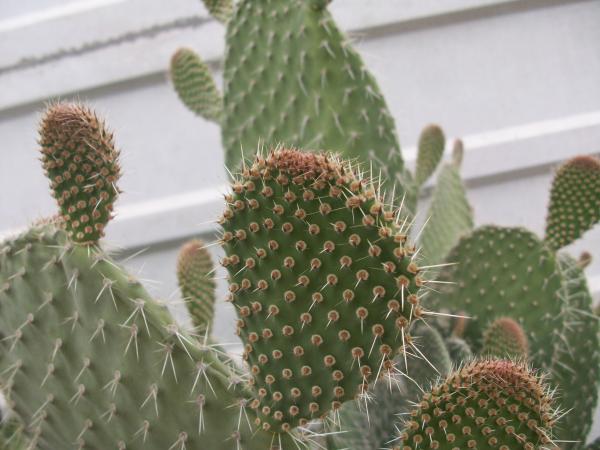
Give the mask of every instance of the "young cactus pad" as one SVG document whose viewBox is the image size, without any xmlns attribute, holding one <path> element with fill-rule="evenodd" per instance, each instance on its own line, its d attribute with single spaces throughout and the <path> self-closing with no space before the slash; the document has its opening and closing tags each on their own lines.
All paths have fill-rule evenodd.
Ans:
<svg viewBox="0 0 600 450">
<path fill-rule="evenodd" d="M 43 166 L 50 181 L 53 194 L 59 205 L 64 225 L 71 239 L 78 243 L 95 244 L 104 234 L 105 226 L 112 217 L 113 205 L 119 193 L 116 183 L 120 176 L 119 151 L 115 149 L 113 136 L 94 112 L 82 105 L 66 103 L 58 103 L 49 107 L 42 120 L 39 132 Z"/>
<path fill-rule="evenodd" d="M 434 296 L 432 304 L 439 308 L 444 307 L 455 313 L 460 312 L 472 319 L 465 322 L 464 338 L 477 354 L 481 349 L 484 327 L 497 318 L 509 317 L 517 321 L 527 333 L 531 360 L 536 368 L 550 369 L 555 342 L 560 338 L 557 330 L 562 329 L 562 303 L 560 298 L 561 282 L 554 253 L 549 250 L 534 234 L 524 229 L 492 226 L 483 226 L 461 239 L 447 257 L 447 262 L 455 264 L 444 267 L 439 276 L 439 281 L 450 283 L 441 283 L 442 294 Z"/>
<path fill-rule="evenodd" d="M 512 319 L 507 317 L 503 317 L 495 320 L 488 326 L 484 333 L 483 354 L 503 358 L 519 358 L 526 361 L 528 353 L 528 342 L 526 334 L 518 323 Z"/>
<path fill-rule="evenodd" d="M 403 435 L 403 445 L 394 448 L 405 450 L 429 449 L 460 450 L 468 449 L 489 450 L 537 450 L 554 448 L 552 441 L 552 429 L 556 417 L 551 396 L 542 381 L 523 364 L 507 360 L 484 359 L 472 362 L 453 373 L 443 382 L 424 395 L 416 410 L 412 411 L 412 416 Z"/>
<path fill-rule="evenodd" d="M 437 125 L 432 124 L 427 126 L 422 132 L 419 139 L 415 176 L 415 182 L 420 186 L 433 174 L 442 158 L 445 147 L 445 137 L 442 129 Z"/>
<path fill-rule="evenodd" d="M 181 292 L 183 296 L 194 325 L 199 332 L 212 328 L 214 314 L 215 294 L 216 285 L 213 274 L 214 267 L 210 253 L 205 247 L 203 242 L 197 239 L 193 239 L 185 243 L 182 247 L 180 251 L 177 263 L 177 276 Z"/>
<path fill-rule="evenodd" d="M 552 186 L 546 224 L 546 240 L 553 249 L 561 248 L 569 244 L 578 238 L 586 231 L 594 226 L 600 219 L 600 158 L 593 156 L 578 156 L 564 163 L 556 172 Z"/>
<path fill-rule="evenodd" d="M 279 148 L 259 156 L 238 174 L 221 221 L 224 230 L 222 240 L 227 255 L 221 263 L 229 270 L 231 298 L 239 317 L 238 330 L 245 344 L 245 356 L 250 367 L 258 396 L 254 402 L 265 429 L 285 430 L 309 419 L 318 417 L 365 390 L 369 381 L 393 367 L 393 356 L 411 343 L 408 331 L 412 321 L 425 315 L 419 303 L 419 288 L 424 283 L 419 268 L 413 259 L 415 248 L 407 242 L 407 229 L 399 224 L 400 212 L 387 210 L 377 192 L 377 185 L 359 176 L 356 168 L 332 155 Z"/>
<path fill-rule="evenodd" d="M 219 122 L 222 114 L 222 97 L 213 79 L 208 66 L 194 51 L 186 48 L 180 48 L 173 56 L 171 60 L 170 75 L 175 89 L 182 102 L 194 113 L 208 120 Z"/>
</svg>

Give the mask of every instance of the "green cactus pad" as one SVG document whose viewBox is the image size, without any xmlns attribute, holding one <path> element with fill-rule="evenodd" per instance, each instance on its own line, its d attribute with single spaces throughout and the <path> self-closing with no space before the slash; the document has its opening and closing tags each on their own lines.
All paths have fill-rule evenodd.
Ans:
<svg viewBox="0 0 600 450">
<path fill-rule="evenodd" d="M 443 260 L 460 238 L 470 232 L 474 225 L 473 212 L 467 197 L 466 189 L 460 175 L 460 162 L 462 158 L 462 146 L 455 146 L 453 162 L 444 165 L 439 175 L 433 193 L 427 217 L 428 221 L 421 235 L 420 244 L 425 260 L 438 262 Z"/>
<path fill-rule="evenodd" d="M 600 159 L 593 156 L 578 156 L 564 163 L 557 171 L 554 178 L 551 191 L 546 224 L 546 240 L 552 248 L 557 249 L 564 247 L 580 237 L 600 220 Z"/>
<path fill-rule="evenodd" d="M 58 204 L 68 235 L 76 242 L 90 244 L 96 243 L 104 234 L 104 228 L 112 216 L 113 204 L 119 193 L 116 183 L 120 176 L 119 151 L 115 149 L 113 136 L 94 112 L 82 105 L 65 103 L 58 103 L 49 107 L 42 119 L 39 132 L 43 166 Z"/>
<path fill-rule="evenodd" d="M 415 183 L 420 186 L 434 173 L 442 158 L 445 147 L 445 136 L 442 129 L 437 125 L 432 124 L 428 126 L 422 131 L 419 139 L 415 175 Z"/>
<path fill-rule="evenodd" d="M 347 158 L 358 158 L 361 162 L 372 161 L 376 171 L 382 170 L 384 181 L 399 182 L 399 187 L 408 190 L 412 183 L 410 175 L 404 168 L 394 123 L 377 83 L 347 39 L 338 28 L 322 1 L 242 0 L 228 26 L 226 55 L 224 67 L 224 119 L 222 129 L 227 165 L 234 168 L 242 161 L 240 149 L 252 154 L 260 143 L 266 146 L 283 144 L 300 148 L 325 149 L 341 153 Z M 412 207 L 413 195 L 411 191 L 406 204 Z"/>
<path fill-rule="evenodd" d="M 233 0 L 203 0 L 204 5 L 212 16 L 219 21 L 225 24 L 232 16 L 234 7 Z"/>
<path fill-rule="evenodd" d="M 441 336 L 432 328 L 423 324 L 416 324 L 413 330 L 413 338 L 418 352 L 414 351 L 407 355 L 406 364 L 402 356 L 395 357 L 399 370 L 397 374 L 389 375 L 377 381 L 369 391 L 355 402 L 346 402 L 341 409 L 337 420 L 343 432 L 333 435 L 336 447 L 357 450 L 377 450 L 389 447 L 395 440 L 397 427 L 403 415 L 409 413 L 422 394 L 423 388 L 428 389 L 441 378 L 445 378 L 450 372 L 452 364 Z"/>
<path fill-rule="evenodd" d="M 599 320 L 592 312 L 592 299 L 581 264 L 585 264 L 585 258 L 578 262 L 568 255 L 562 253 L 557 256 L 563 280 L 562 296 L 565 301 L 563 311 L 563 329 L 555 350 L 552 371 L 552 380 L 558 387 L 562 408 L 570 411 L 557 427 L 556 434 L 561 441 L 565 441 L 563 447 L 568 450 L 581 449 L 591 428 L 598 399 L 598 382 L 600 378 L 600 361 Z"/>
<path fill-rule="evenodd" d="M 259 154 L 238 176 L 221 222 L 224 229 L 222 241 L 227 255 L 222 262 L 229 272 L 231 299 L 239 316 L 238 331 L 246 346 L 245 356 L 251 369 L 258 396 L 254 403 L 266 429 L 284 430 L 325 414 L 365 390 L 366 384 L 380 374 L 392 369 L 394 354 L 411 345 L 408 333 L 411 322 L 425 315 L 418 296 L 420 286 L 425 283 L 413 258 L 414 247 L 407 242 L 407 230 L 397 223 L 401 211 L 387 211 L 373 184 L 357 175 L 356 168 L 332 155 L 277 148 L 264 156 Z"/>
<path fill-rule="evenodd" d="M 259 450 L 270 449 L 274 436 L 254 429 L 252 414 L 237 375 L 215 357 L 213 350 L 200 345 L 176 324 L 165 307 L 153 301 L 139 284 L 97 248 L 74 245 L 63 231 L 48 226 L 34 228 L 22 235 L 0 245 L 0 327 L 2 331 L 0 367 L 0 380 L 16 415 L 23 423 L 34 448 L 42 450 L 73 449 L 161 449 L 206 448 L 222 450 L 251 449 Z"/>
<path fill-rule="evenodd" d="M 541 379 L 525 365 L 507 360 L 478 360 L 468 364 L 452 374 L 443 382 L 424 394 L 418 408 L 412 412 L 412 416 L 402 436 L 404 445 L 397 448 L 404 450 L 441 449 L 454 450 L 474 449 L 483 450 L 531 450 L 552 448 L 552 429 L 556 416 L 553 406 L 553 401 Z"/>
<path fill-rule="evenodd" d="M 180 48 L 173 56 L 171 60 L 170 71 L 171 80 L 178 95 L 182 102 L 194 113 L 208 120 L 216 122 L 220 122 L 223 108 L 223 102 L 222 97 L 214 81 L 209 68 L 205 62 L 192 50 L 185 48 Z"/>
<path fill-rule="evenodd" d="M 216 285 L 213 274 L 214 266 L 209 252 L 205 247 L 203 242 L 197 239 L 193 239 L 185 243 L 180 251 L 177 264 L 177 275 L 180 289 L 185 301 L 193 323 L 198 333 L 201 333 L 212 327 L 214 315 L 215 293 Z"/>
<path fill-rule="evenodd" d="M 518 323 L 513 319 L 506 317 L 502 317 L 493 321 L 486 329 L 484 333 L 484 340 L 482 354 L 502 358 L 514 358 L 526 360 L 528 355 L 528 342 L 526 334 Z"/>
<path fill-rule="evenodd" d="M 562 304 L 560 297 L 561 281 L 554 254 L 532 233 L 524 229 L 492 226 L 485 226 L 462 238 L 446 259 L 456 265 L 444 267 L 439 276 L 439 294 L 435 294 L 432 303 L 438 309 L 446 308 L 451 312 L 460 312 L 472 318 L 466 322 L 464 338 L 476 353 L 481 350 L 484 328 L 492 321 L 501 317 L 510 317 L 517 321 L 527 333 L 531 360 L 536 368 L 549 368 L 557 339 L 562 326 L 561 312 Z"/>
</svg>

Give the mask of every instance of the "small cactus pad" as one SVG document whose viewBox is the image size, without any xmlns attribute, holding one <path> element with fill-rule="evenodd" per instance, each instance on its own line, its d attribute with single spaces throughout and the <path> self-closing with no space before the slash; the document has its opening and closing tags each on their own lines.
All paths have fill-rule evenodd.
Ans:
<svg viewBox="0 0 600 450">
<path fill-rule="evenodd" d="M 171 60 L 170 71 L 170 75 L 175 89 L 182 102 L 193 112 L 199 116 L 211 121 L 220 122 L 222 113 L 222 97 L 215 83 L 207 65 L 193 50 L 185 48 L 180 48 L 173 56 Z"/>
<path fill-rule="evenodd" d="M 421 133 L 419 140 L 415 176 L 415 182 L 420 186 L 433 174 L 442 158 L 445 147 L 445 136 L 442 129 L 437 125 L 432 124 L 426 127 Z"/>
<path fill-rule="evenodd" d="M 258 396 L 254 403 L 266 429 L 284 430 L 324 414 L 364 391 L 369 381 L 393 368 L 394 355 L 410 345 L 409 329 L 412 321 L 426 314 L 420 305 L 419 288 L 424 283 L 420 269 L 413 260 L 415 248 L 407 242 L 407 230 L 399 225 L 401 212 L 387 210 L 377 192 L 377 185 L 358 176 L 356 168 L 332 155 L 277 148 L 265 156 L 260 155 L 238 175 L 221 221 L 224 230 L 222 240 L 227 255 L 221 263 L 229 270 L 231 298 L 239 317 L 238 330 L 245 344 L 245 356 L 250 366 Z"/>
<path fill-rule="evenodd" d="M 557 331 L 562 328 L 561 310 L 562 304 L 560 297 L 561 281 L 554 254 L 532 233 L 524 229 L 492 226 L 483 226 L 461 239 L 447 257 L 447 262 L 456 264 L 444 267 L 439 276 L 441 294 L 430 295 L 437 310 L 445 308 L 450 312 L 463 314 L 471 318 L 466 323 L 464 338 L 476 353 L 481 350 L 484 327 L 499 317 L 509 317 L 517 321 L 527 334 L 531 360 L 536 368 L 549 369 L 555 342 L 559 337 Z"/>
<path fill-rule="evenodd" d="M 42 119 L 39 132 L 43 166 L 58 204 L 67 231 L 72 240 L 79 243 L 94 244 L 104 235 L 105 226 L 112 217 L 113 204 L 120 191 L 116 184 L 120 176 L 119 151 L 115 149 L 113 136 L 106 128 L 103 122 L 88 108 L 79 104 L 58 103 L 49 107 Z"/>
<path fill-rule="evenodd" d="M 277 436 L 259 431 L 251 424 L 254 412 L 246 407 L 247 401 L 239 376 L 217 358 L 212 348 L 201 345 L 178 326 L 165 307 L 152 300 L 141 286 L 98 248 L 73 245 L 64 231 L 47 226 L 33 228 L 16 238 L 0 244 L 0 329 L 3 337 L 0 341 L 0 382 L 17 419 L 23 423 L 32 448 L 41 450 L 90 449 L 164 450 L 168 449 L 261 450 L 270 449 L 271 442 L 278 442 Z"/>
<path fill-rule="evenodd" d="M 600 158 L 593 156 L 578 156 L 564 163 L 556 172 L 551 189 L 546 226 L 546 240 L 553 249 L 562 248 L 580 237 L 600 220 Z"/>
<path fill-rule="evenodd" d="M 452 362 L 455 366 L 459 366 L 464 363 L 472 359 L 473 355 L 472 351 L 469 345 L 462 338 L 454 336 L 450 336 L 444 341 Z"/>
<path fill-rule="evenodd" d="M 559 253 L 558 260 L 563 282 L 561 296 L 564 300 L 562 332 L 554 353 L 554 359 L 551 374 L 551 381 L 557 385 L 563 409 L 569 411 L 556 429 L 557 439 L 564 441 L 563 448 L 568 450 L 581 449 L 591 428 L 598 399 L 598 383 L 600 379 L 600 360 L 599 319 L 593 315 L 592 308 L 593 302 L 581 264 L 581 259 L 577 261 L 565 253 Z"/>
<path fill-rule="evenodd" d="M 193 239 L 184 244 L 180 251 L 177 264 L 177 275 L 180 289 L 186 303 L 187 308 L 191 316 L 193 324 L 199 332 L 212 328 L 214 314 L 215 292 L 216 285 L 213 274 L 214 267 L 210 253 L 204 246 L 203 242 L 197 239 Z"/>
<path fill-rule="evenodd" d="M 403 445 L 396 448 L 404 450 L 440 449 L 455 450 L 473 449 L 484 450 L 532 450 L 552 448 L 552 429 L 556 416 L 548 390 L 539 377 L 525 365 L 508 360 L 489 360 L 485 359 L 472 362 L 453 373 L 443 382 L 424 394 L 418 408 L 414 410 L 403 434 Z"/>
<path fill-rule="evenodd" d="M 238 3 L 236 12 L 228 24 L 226 57 L 224 64 L 224 118 L 222 132 L 228 167 L 235 168 L 241 161 L 241 150 L 253 152 L 260 142 L 266 146 L 282 144 L 303 148 L 333 150 L 348 158 L 358 158 L 361 162 L 372 161 L 377 171 L 382 170 L 384 181 L 399 184 L 396 188 L 407 188 L 412 182 L 410 175 L 404 168 L 394 122 L 376 81 L 346 37 L 339 29 L 325 7 L 326 1 L 283 0 L 243 0 Z"/>
<path fill-rule="evenodd" d="M 497 319 L 490 324 L 484 333 L 484 340 L 482 354 L 502 358 L 514 358 L 526 360 L 528 353 L 528 343 L 526 334 L 518 323 L 514 320 L 507 317 Z"/>
<path fill-rule="evenodd" d="M 460 238 L 468 233 L 473 229 L 474 223 L 472 208 L 468 201 L 466 189 L 460 175 L 460 159 L 453 158 L 453 162 L 444 164 L 437 179 L 437 183 L 433 191 L 431 202 L 427 215 L 428 221 L 422 233 L 419 244 L 422 248 L 422 253 L 426 261 L 438 262 L 443 260 Z"/>
<path fill-rule="evenodd" d="M 231 18 L 234 9 L 233 0 L 203 0 L 204 5 L 212 16 L 220 22 L 225 23 Z"/>
</svg>

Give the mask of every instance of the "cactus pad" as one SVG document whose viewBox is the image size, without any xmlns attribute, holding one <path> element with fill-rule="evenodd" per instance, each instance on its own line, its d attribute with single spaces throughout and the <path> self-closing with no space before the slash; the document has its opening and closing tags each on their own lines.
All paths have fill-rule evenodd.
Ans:
<svg viewBox="0 0 600 450">
<path fill-rule="evenodd" d="M 233 13 L 234 6 L 233 4 L 233 0 L 203 0 L 204 5 L 212 16 L 219 21 L 225 24 L 230 18 Z"/>
<path fill-rule="evenodd" d="M 292 1 L 242 0 L 237 6 L 236 12 L 228 24 L 227 47 L 224 69 L 224 118 L 222 130 L 228 168 L 235 168 L 241 161 L 241 149 L 252 153 L 260 142 L 266 146 L 281 144 L 310 149 L 326 149 L 341 153 L 345 157 L 374 162 L 376 170 L 383 170 L 383 180 L 397 182 L 405 188 L 411 184 L 410 175 L 404 168 L 394 123 L 377 83 L 347 39 L 338 28 L 325 7 L 326 1 Z"/>
<path fill-rule="evenodd" d="M 424 282 L 418 266 L 412 259 L 415 249 L 407 241 L 407 230 L 400 225 L 400 211 L 390 211 L 385 208 L 374 184 L 358 175 L 356 168 L 332 155 L 277 148 L 264 156 L 260 154 L 238 174 L 221 221 L 224 231 L 222 239 L 227 256 L 221 262 L 229 270 L 231 298 L 239 317 L 238 330 L 246 346 L 245 356 L 250 366 L 258 396 L 254 403 L 266 429 L 286 429 L 337 408 L 345 401 L 364 391 L 368 382 L 392 367 L 394 355 L 410 345 L 408 334 L 411 321 L 424 315 L 419 298 L 419 288 Z"/>
<path fill-rule="evenodd" d="M 423 396 L 418 409 L 414 410 L 404 433 L 402 450 L 413 450 L 426 448 L 456 450 L 468 449 L 489 450 L 529 450 L 552 448 L 552 429 L 556 416 L 548 389 L 536 375 L 525 365 L 507 360 L 479 360 L 470 363 L 453 373 L 442 383 Z"/>
<path fill-rule="evenodd" d="M 546 240 L 553 249 L 561 248 L 569 244 L 578 238 L 586 231 L 594 226 L 600 219 L 600 158 L 592 156 L 578 156 L 564 163 L 557 171 L 554 178 L 551 191 L 546 224 Z"/>
<path fill-rule="evenodd" d="M 212 328 L 214 314 L 215 294 L 216 284 L 213 275 L 214 266 L 209 252 L 205 247 L 203 242 L 197 239 L 193 239 L 184 244 L 180 251 L 177 264 L 177 275 L 180 289 L 185 301 L 193 323 L 198 332 Z"/>
<path fill-rule="evenodd" d="M 526 360 L 528 353 L 528 343 L 526 334 L 518 323 L 510 318 L 505 317 L 497 319 L 490 324 L 484 333 L 483 354 L 503 358 L 516 358 Z"/>
<path fill-rule="evenodd" d="M 432 305 L 438 308 L 446 307 L 452 312 L 463 312 L 472 319 L 466 322 L 464 338 L 477 353 L 481 348 L 484 328 L 489 322 L 501 317 L 509 317 L 517 321 L 527 334 L 531 360 L 536 368 L 549 368 L 557 339 L 562 326 L 561 312 L 562 304 L 560 299 L 561 279 L 554 254 L 532 233 L 522 228 L 512 228 L 485 226 L 462 238 L 446 259 L 456 264 L 442 269 L 439 278 L 441 295 L 436 295 Z"/>
<path fill-rule="evenodd" d="M 103 122 L 90 110 L 82 105 L 63 103 L 57 103 L 47 110 L 42 120 L 39 132 L 43 166 L 50 181 L 53 194 L 58 203 L 65 227 L 72 240 L 81 243 L 96 243 L 104 234 L 104 228 L 112 216 L 113 204 L 119 192 L 116 182 L 120 176 L 119 153 L 115 148 L 112 134 L 107 130 Z"/>
<path fill-rule="evenodd" d="M 422 185 L 435 171 L 443 155 L 445 147 L 445 137 L 442 129 L 437 125 L 432 124 L 426 127 L 422 132 L 419 139 L 415 176 L 415 183 Z"/>
<path fill-rule="evenodd" d="M 203 60 L 192 50 L 185 48 L 180 48 L 173 56 L 171 60 L 170 75 L 175 89 L 182 102 L 193 112 L 199 116 L 211 121 L 220 122 L 222 113 L 223 104 L 222 97 L 213 79 L 209 68 Z"/>
<path fill-rule="evenodd" d="M 117 264 L 96 248 L 74 245 L 63 231 L 47 226 L 34 228 L 22 235 L 1 245 L 0 260 L 0 327 L 4 336 L 1 341 L 0 380 L 16 415 L 25 425 L 32 447 L 42 450 L 71 449 L 161 449 L 206 448 L 224 450 L 244 449 L 269 450 L 273 435 L 261 432 L 253 437 L 255 430 L 249 423 L 253 411 L 244 414 L 246 400 L 236 375 L 217 359 L 210 348 L 202 347 L 176 324 L 164 306 L 153 301 L 137 281 L 130 278 Z"/>
</svg>

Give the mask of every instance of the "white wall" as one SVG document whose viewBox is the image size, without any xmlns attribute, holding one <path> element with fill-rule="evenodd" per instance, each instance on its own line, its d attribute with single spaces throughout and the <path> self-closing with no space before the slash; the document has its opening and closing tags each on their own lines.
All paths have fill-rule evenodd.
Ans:
<svg viewBox="0 0 600 450">
<path fill-rule="evenodd" d="M 190 235 L 201 235 L 211 240 L 212 221 L 220 211 L 220 194 L 226 181 L 218 128 L 193 116 L 179 102 L 168 83 L 165 72 L 171 53 L 181 44 L 195 48 L 218 69 L 224 45 L 222 27 L 209 18 L 197 0 L 81 0 L 67 3 L 51 0 L 23 2 L 0 2 L 0 235 L 54 210 L 36 154 L 36 124 L 45 101 L 52 98 L 77 98 L 91 103 L 109 122 L 122 149 L 125 175 L 118 220 L 110 226 L 107 240 L 127 255 L 149 248 L 127 263 L 135 270 L 143 268 L 142 277 L 158 281 L 149 285 L 158 296 L 177 299 L 174 268 L 177 246 Z M 356 36 L 356 45 L 379 81 L 396 120 L 406 159 L 414 161 L 414 145 L 421 127 L 432 121 L 440 123 L 450 136 L 463 136 L 467 149 L 463 170 L 478 223 L 523 225 L 542 233 L 552 169 L 558 162 L 576 154 L 600 152 L 600 1 L 556 0 L 335 0 L 330 8 L 342 27 Z M 600 229 L 594 230 L 570 249 L 576 254 L 586 248 L 597 258 L 587 271 L 596 296 L 600 295 Z M 225 341 L 234 342 L 232 313 L 222 304 L 217 315 L 217 334 Z"/>
</svg>

